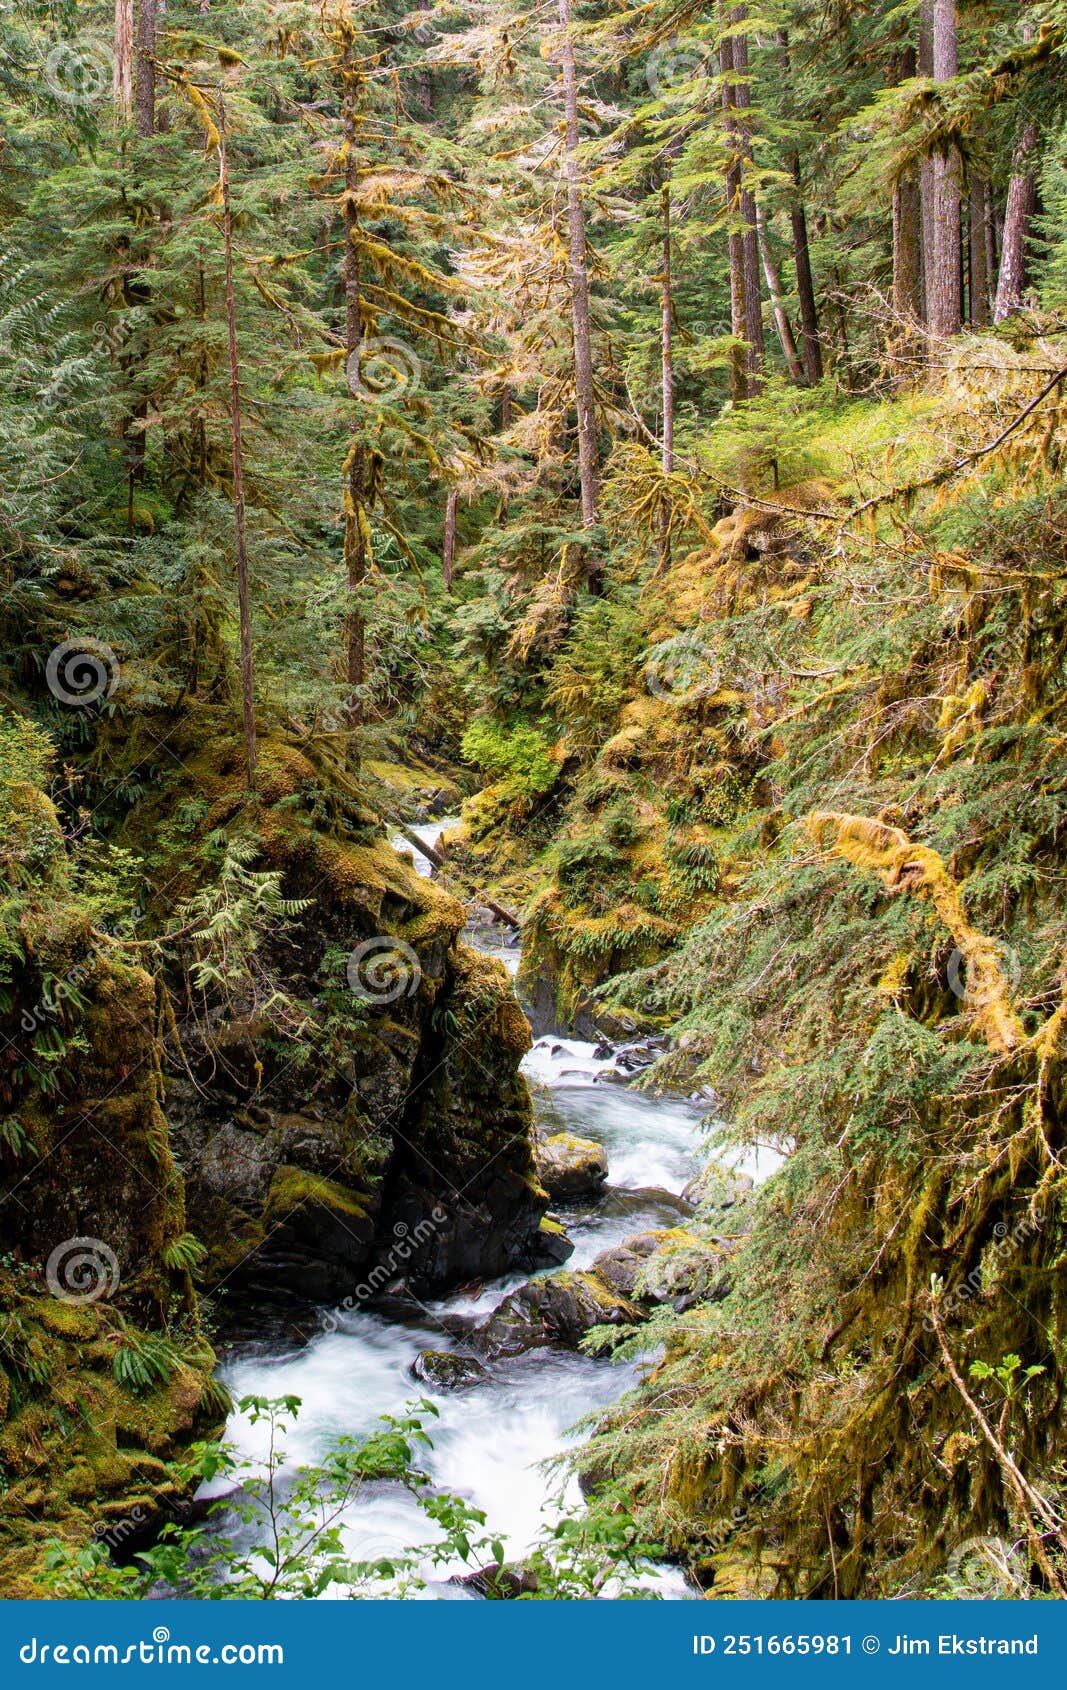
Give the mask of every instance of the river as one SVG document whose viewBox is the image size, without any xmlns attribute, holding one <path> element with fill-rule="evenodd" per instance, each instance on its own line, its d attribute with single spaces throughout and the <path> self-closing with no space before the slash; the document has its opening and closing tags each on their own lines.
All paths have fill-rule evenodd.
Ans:
<svg viewBox="0 0 1067 1690">
<path fill-rule="evenodd" d="M 413 1381 L 409 1370 L 418 1350 L 458 1347 L 440 1321 L 449 1314 L 488 1314 L 528 1273 L 422 1306 L 419 1318 L 403 1322 L 364 1308 L 322 1310 L 322 1331 L 307 1342 L 258 1341 L 232 1350 L 221 1372 L 236 1401 L 246 1395 L 300 1397 L 302 1410 L 285 1446 L 290 1463 L 315 1464 L 338 1436 L 370 1434 L 383 1413 L 397 1414 L 420 1395 L 431 1395 L 440 1417 L 427 1423 L 434 1449 L 419 1460 L 435 1482 L 485 1511 L 490 1532 L 504 1539 L 509 1560 L 519 1559 L 560 1507 L 580 1501 L 576 1481 L 546 1472 L 543 1464 L 568 1446 L 579 1418 L 614 1401 L 640 1377 L 641 1363 L 618 1364 L 545 1347 L 493 1364 L 490 1379 L 467 1391 L 435 1391 Z M 685 1212 L 677 1197 L 700 1167 L 700 1108 L 683 1099 L 650 1097 L 625 1088 L 613 1060 L 598 1056 L 592 1043 L 552 1037 L 539 1040 L 524 1061 L 539 1121 L 553 1131 L 568 1130 L 603 1143 L 609 1160 L 608 1183 L 599 1199 L 560 1212 L 576 1249 L 566 1268 L 587 1267 L 601 1250 L 642 1229 L 676 1224 Z M 369 1487 L 349 1508 L 344 1521 L 345 1548 L 358 1560 L 384 1556 L 432 1538 L 433 1531 L 400 1486 Z M 266 1454 L 266 1430 L 235 1412 L 226 1434 L 244 1462 L 258 1463 Z M 648 1589 L 671 1599 L 691 1594 L 684 1578 L 675 1568 L 649 1568 Z M 519 953 L 494 930 L 466 934 L 481 949 L 501 956 L 514 973 Z M 455 1568 L 437 1572 L 429 1589 L 433 1596 L 462 1597 L 468 1593 L 441 1581 Z M 421 831 L 429 844 L 452 823 L 446 817 Z M 433 872 L 428 859 L 415 858 L 420 872 Z"/>
</svg>

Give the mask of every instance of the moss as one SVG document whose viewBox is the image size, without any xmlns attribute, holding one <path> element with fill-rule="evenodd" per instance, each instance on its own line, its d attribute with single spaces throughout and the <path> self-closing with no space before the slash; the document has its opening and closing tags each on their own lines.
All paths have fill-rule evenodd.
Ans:
<svg viewBox="0 0 1067 1690">
<path fill-rule="evenodd" d="M 360 1220 L 368 1219 L 367 1196 L 338 1183 L 290 1165 L 278 1166 L 272 1180 L 265 1211 L 268 1226 L 283 1220 L 297 1210 L 308 1205 L 320 1206 Z"/>
</svg>

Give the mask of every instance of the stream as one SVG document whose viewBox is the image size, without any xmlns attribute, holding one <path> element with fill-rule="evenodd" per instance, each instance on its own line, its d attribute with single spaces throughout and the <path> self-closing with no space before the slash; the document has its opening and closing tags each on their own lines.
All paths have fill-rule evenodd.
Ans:
<svg viewBox="0 0 1067 1690">
<path fill-rule="evenodd" d="M 427 1423 L 434 1447 L 419 1459 L 434 1481 L 486 1511 L 488 1532 L 504 1539 L 508 1559 L 517 1560 L 562 1507 L 581 1502 L 577 1482 L 544 1470 L 542 1464 L 568 1446 L 578 1419 L 615 1401 L 642 1375 L 642 1363 L 619 1364 L 544 1347 L 493 1364 L 490 1379 L 469 1390 L 446 1392 L 414 1382 L 409 1371 L 418 1350 L 458 1347 L 441 1322 L 449 1314 L 489 1314 L 509 1291 L 532 1276 L 522 1274 L 424 1305 L 416 1318 L 399 1319 L 364 1308 L 322 1310 L 323 1330 L 304 1344 L 262 1339 L 231 1351 L 221 1375 L 236 1400 L 248 1395 L 300 1397 L 301 1415 L 285 1440 L 289 1462 L 314 1465 L 339 1435 L 370 1435 L 382 1413 L 398 1414 L 418 1396 L 430 1395 L 441 1416 Z M 599 1197 L 558 1210 L 576 1249 L 565 1268 L 587 1267 L 602 1250 L 643 1229 L 675 1225 L 689 1211 L 677 1201 L 684 1186 L 702 1166 L 699 1125 L 706 1107 L 678 1098 L 655 1098 L 628 1089 L 614 1061 L 583 1040 L 540 1038 L 524 1060 L 538 1121 L 552 1132 L 567 1130 L 603 1143 L 609 1162 L 608 1183 Z M 360 1559 L 384 1556 L 433 1538 L 434 1529 L 399 1485 L 367 1486 L 344 1516 L 347 1552 Z M 234 1412 L 226 1434 L 243 1462 L 256 1463 L 266 1455 L 266 1430 Z M 514 974 L 520 953 L 494 929 L 464 935 L 478 949 L 501 957 Z M 676 1599 L 692 1594 L 679 1570 L 648 1568 L 649 1593 Z M 443 1582 L 458 1566 L 435 1571 L 428 1595 L 469 1599 L 469 1591 Z M 431 844 L 453 821 L 445 817 L 418 831 Z M 419 873 L 433 873 L 429 859 L 415 858 Z M 749 1160 L 739 1165 L 764 1175 Z"/>
</svg>

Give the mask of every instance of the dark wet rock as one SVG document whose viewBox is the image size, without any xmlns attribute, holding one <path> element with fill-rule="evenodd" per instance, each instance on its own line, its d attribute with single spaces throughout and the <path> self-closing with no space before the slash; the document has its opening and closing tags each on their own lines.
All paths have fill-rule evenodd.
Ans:
<svg viewBox="0 0 1067 1690">
<path fill-rule="evenodd" d="M 608 1160 L 602 1145 L 567 1132 L 561 1132 L 539 1140 L 535 1143 L 535 1158 L 539 1182 L 555 1201 L 569 1201 L 596 1194 L 604 1184 L 608 1175 Z"/>
<path fill-rule="evenodd" d="M 713 1160 L 707 1164 L 696 1177 L 685 1186 L 682 1193 L 683 1199 L 694 1207 L 709 1211 L 730 1209 L 743 1202 L 754 1188 L 754 1181 L 750 1175 L 736 1172 Z"/>
<path fill-rule="evenodd" d="M 560 1265 L 571 1257 L 575 1248 L 562 1223 L 555 1217 L 546 1215 L 542 1220 L 535 1243 L 532 1266 L 537 1267 L 550 1267 Z"/>
<path fill-rule="evenodd" d="M 392 1280 L 404 1279 L 422 1296 L 474 1279 L 530 1270 L 543 1259 L 537 1235 L 549 1198 L 537 1180 L 532 1153 L 532 1112 L 528 1088 L 517 1068 L 531 1040 L 502 965 L 458 943 L 464 907 L 411 869 L 384 841 L 356 847 L 300 834 L 299 852 L 279 828 L 262 860 L 282 871 L 285 895 L 309 903 L 283 953 L 263 955 L 296 998 L 317 1007 L 325 955 L 395 940 L 410 975 L 407 986 L 355 1019 L 341 1059 L 296 1064 L 252 1012 L 183 1031 L 183 1061 L 176 1055 L 167 1098 L 173 1139 L 198 1233 L 209 1249 L 204 1279 L 268 1297 L 295 1293 L 318 1302 L 377 1296 Z"/>
<path fill-rule="evenodd" d="M 634 1299 L 637 1276 L 647 1258 L 653 1254 L 664 1234 L 660 1231 L 652 1231 L 625 1239 L 619 1244 L 599 1254 L 594 1261 L 594 1270 L 607 1285 L 622 1298 Z"/>
<path fill-rule="evenodd" d="M 600 1325 L 629 1326 L 645 1318 L 640 1307 L 618 1295 L 594 1272 L 573 1272 L 528 1282 L 506 1297 L 495 1312 L 471 1335 L 470 1342 L 489 1358 L 518 1355 L 530 1349 L 550 1345 L 576 1349 L 587 1332 Z"/>
<path fill-rule="evenodd" d="M 452 1575 L 447 1582 L 451 1585 L 469 1590 L 489 1600 L 513 1600 L 523 1595 L 536 1593 L 540 1588 L 538 1576 L 531 1567 L 493 1563 L 468 1573 Z"/>
<path fill-rule="evenodd" d="M 417 1355 L 410 1369 L 412 1379 L 436 1389 L 451 1391 L 469 1388 L 489 1378 L 488 1370 L 476 1358 L 449 1351 L 424 1350 Z"/>
<path fill-rule="evenodd" d="M 732 1285 L 730 1261 L 737 1244 L 733 1240 L 704 1238 L 681 1226 L 638 1234 L 601 1253 L 594 1262 L 592 1272 L 617 1295 L 646 1307 L 667 1303 L 680 1311 L 701 1302 L 718 1301 L 727 1295 Z"/>
</svg>

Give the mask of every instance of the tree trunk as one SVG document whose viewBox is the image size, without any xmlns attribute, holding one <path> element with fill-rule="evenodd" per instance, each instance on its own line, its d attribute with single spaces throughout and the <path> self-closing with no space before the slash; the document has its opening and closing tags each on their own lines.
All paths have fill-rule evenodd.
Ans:
<svg viewBox="0 0 1067 1690">
<path fill-rule="evenodd" d="M 133 0 L 115 0 L 114 21 L 113 96 L 116 120 L 120 123 L 129 122 L 132 114 L 133 86 Z"/>
<path fill-rule="evenodd" d="M 906 323 L 920 322 L 923 315 L 921 254 L 922 240 L 922 198 L 919 173 L 913 168 L 907 168 L 894 183 L 893 210 L 893 269 L 892 300 L 895 317 Z M 909 47 L 901 54 L 898 69 L 898 80 L 905 83 L 916 75 L 916 57 L 914 49 Z"/>
<path fill-rule="evenodd" d="M 934 156 L 934 228 L 932 308 L 930 326 L 933 335 L 947 337 L 958 333 L 962 324 L 961 251 L 960 247 L 962 166 L 958 149 L 952 147 Z M 956 76 L 958 65 L 956 0 L 933 0 L 933 74 L 935 82 L 946 82 Z"/>
<path fill-rule="evenodd" d="M 571 27 L 570 0 L 558 0 L 561 31 L 561 54 L 564 105 L 569 265 L 582 522 L 588 530 L 598 523 L 599 465 L 596 432 L 595 400 L 591 345 L 590 305 L 587 243 L 578 158 L 579 124 L 577 84 Z M 586 573 L 589 591 L 601 590 L 601 565 L 587 548 Z"/>
<path fill-rule="evenodd" d="M 723 34 L 720 43 L 721 98 L 725 116 L 725 132 L 729 153 L 725 176 L 725 186 L 728 228 L 728 257 L 731 299 L 731 332 L 736 341 L 744 343 L 746 326 L 744 249 L 741 230 L 735 226 L 736 209 L 740 199 L 740 184 L 741 178 L 732 75 L 733 69 L 733 38 Z M 743 346 L 731 355 L 730 367 L 731 395 L 735 403 L 748 398 L 747 358 Z"/>
<path fill-rule="evenodd" d="M 822 379 L 823 369 L 822 346 L 811 265 L 806 214 L 802 197 L 799 159 L 794 158 L 792 169 L 796 190 L 790 213 L 793 244 L 794 264 L 802 329 L 804 367 L 810 384 L 815 385 Z"/>
<path fill-rule="evenodd" d="M 455 550 L 456 543 L 458 494 L 456 489 L 449 487 L 446 497 L 442 558 L 442 577 L 446 591 L 451 594 L 453 590 Z"/>
<path fill-rule="evenodd" d="M 799 154 L 793 152 L 786 161 L 795 185 L 790 204 L 790 212 L 793 252 L 802 335 L 804 369 L 809 383 L 814 386 L 822 379 L 823 369 L 822 349 L 812 270 Z M 778 29 L 776 36 L 783 78 L 787 84 L 791 74 L 788 35 L 786 29 Z"/>
<path fill-rule="evenodd" d="M 361 285 L 358 212 L 354 203 L 358 188 L 358 161 L 356 141 L 356 106 L 359 90 L 359 73 L 355 61 L 351 28 L 346 23 L 341 63 L 343 86 L 342 116 L 345 168 L 344 224 L 345 246 L 342 274 L 345 302 L 345 357 L 350 399 L 348 410 L 349 443 L 342 471 L 344 518 L 343 550 L 348 598 L 344 623 L 346 699 L 345 716 L 350 730 L 358 729 L 363 723 L 362 691 L 366 669 L 366 621 L 362 598 L 367 576 L 371 532 L 367 507 L 367 458 L 356 396 L 359 380 L 358 364 L 362 343 Z M 359 767 L 359 746 L 354 733 L 347 744 L 346 759 L 350 767 Z"/>
<path fill-rule="evenodd" d="M 135 76 L 134 94 L 136 127 L 138 137 L 147 138 L 155 133 L 155 104 L 156 0 L 138 0 L 137 7 Z"/>
<path fill-rule="evenodd" d="M 922 208 L 920 182 L 915 172 L 907 171 L 898 178 L 894 188 L 893 211 L 893 309 L 896 317 L 907 322 L 920 322 L 923 316 L 921 255 L 921 230 Z"/>
<path fill-rule="evenodd" d="M 662 455 L 662 470 L 664 477 L 672 475 L 674 466 L 674 418 L 673 319 L 671 240 L 671 189 L 669 179 L 661 186 L 662 236 L 661 320 Z"/>
<path fill-rule="evenodd" d="M 433 81 L 430 69 L 425 66 L 418 71 L 417 80 L 417 96 L 420 109 L 427 115 L 432 112 L 433 104 Z M 420 12 L 428 12 L 431 8 L 431 0 L 418 0 L 418 8 Z M 415 37 L 418 39 L 418 30 Z"/>
<path fill-rule="evenodd" d="M 969 321 L 974 328 L 987 327 L 990 321 L 989 278 L 986 247 L 986 210 L 987 184 L 981 176 L 973 175 L 969 197 Z"/>
<path fill-rule="evenodd" d="M 934 312 L 935 234 L 936 221 L 935 204 L 934 165 L 931 158 L 925 157 L 920 161 L 919 178 L 922 234 L 921 250 L 923 319 L 928 326 L 932 321 Z M 918 70 L 921 77 L 933 78 L 933 0 L 921 0 L 919 18 Z"/>
<path fill-rule="evenodd" d="M 805 383 L 805 370 L 801 363 L 792 329 L 785 306 L 779 272 L 769 245 L 765 218 L 761 208 L 757 202 L 756 210 L 757 228 L 763 267 L 780 344 L 792 377 L 799 383 Z"/>
<path fill-rule="evenodd" d="M 675 403 L 673 353 L 673 314 L 671 228 L 671 191 L 668 165 L 668 175 L 661 188 L 662 236 L 661 307 L 661 376 L 662 422 L 661 466 L 665 484 L 674 471 L 674 437 Z M 660 569 L 669 567 L 671 546 L 669 493 L 665 487 L 660 523 Z"/>
<path fill-rule="evenodd" d="M 1020 115 L 1013 151 L 1012 166 L 1001 240 L 1001 254 L 993 316 L 994 322 L 999 323 L 1019 309 L 1022 304 L 1027 278 L 1026 260 L 1028 239 L 1037 204 L 1037 179 L 1036 170 L 1041 134 L 1036 120 L 1024 112 Z M 1025 42 L 1032 39 L 1032 27 L 1024 24 L 1023 35 Z"/>
<path fill-rule="evenodd" d="M 986 266 L 991 308 L 995 305 L 995 294 L 999 267 L 996 222 L 995 196 L 991 184 L 987 183 L 985 197 L 985 215 L 984 219 Z"/>
<path fill-rule="evenodd" d="M 739 173 L 745 291 L 744 295 L 745 335 L 747 344 L 748 394 L 753 395 L 760 390 L 765 351 L 761 305 L 761 271 L 754 191 L 745 184 L 745 164 L 752 164 L 751 93 L 748 78 L 748 36 L 740 32 L 733 37 L 734 104 L 738 113 L 737 134 L 741 156 Z M 733 8 L 731 18 L 734 23 L 743 23 L 747 15 L 746 7 Z"/>
<path fill-rule="evenodd" d="M 233 236 L 226 143 L 226 122 L 224 102 L 220 92 L 218 100 L 219 162 L 224 237 L 225 283 L 230 381 L 231 438 L 235 527 L 235 554 L 238 594 L 240 638 L 240 666 L 247 786 L 250 793 L 256 789 L 257 751 L 254 706 L 254 673 L 246 537 L 243 453 L 233 256 Z"/>
</svg>

